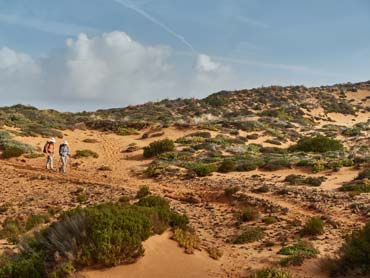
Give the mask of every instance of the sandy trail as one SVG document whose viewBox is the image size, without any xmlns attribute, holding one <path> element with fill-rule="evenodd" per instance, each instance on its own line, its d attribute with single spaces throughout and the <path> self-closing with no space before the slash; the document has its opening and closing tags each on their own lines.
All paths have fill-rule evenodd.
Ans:
<svg viewBox="0 0 370 278">
<path fill-rule="evenodd" d="M 204 252 L 197 251 L 192 255 L 185 254 L 183 250 L 178 247 L 176 242 L 169 239 L 171 233 L 167 232 L 161 235 L 157 235 L 153 236 L 143 243 L 145 250 L 145 256 L 140 259 L 137 263 L 129 265 L 125 265 L 112 268 L 105 270 L 93 270 L 81 273 L 87 278 L 159 278 L 170 278 L 174 277 L 181 278 L 212 277 L 224 277 L 220 268 L 220 263 L 212 259 Z"/>
</svg>

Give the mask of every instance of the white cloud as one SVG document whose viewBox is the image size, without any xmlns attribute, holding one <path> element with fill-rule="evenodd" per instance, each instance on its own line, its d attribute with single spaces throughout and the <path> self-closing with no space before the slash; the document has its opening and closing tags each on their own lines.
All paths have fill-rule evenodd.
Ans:
<svg viewBox="0 0 370 278">
<path fill-rule="evenodd" d="M 113 32 L 90 38 L 86 34 L 81 34 L 75 39 L 68 39 L 64 48 L 52 52 L 46 57 L 39 59 L 34 59 L 27 55 L 5 48 L 0 51 L 0 71 L 2 84 L 8 85 L 0 85 L 0 95 L 5 94 L 11 84 L 17 84 L 12 89 L 11 99 L 19 102 L 36 103 L 46 106 L 67 108 L 73 105 L 73 109 L 79 110 L 115 106 L 120 106 L 165 98 L 186 97 L 192 96 L 201 97 L 214 91 L 226 88 L 235 84 L 235 80 L 231 68 L 214 61 L 207 55 L 199 55 L 195 63 L 194 67 L 184 68 L 173 62 L 174 55 L 169 47 L 163 46 L 145 46 L 131 39 L 125 32 Z"/>
<path fill-rule="evenodd" d="M 196 63 L 195 68 L 200 72 L 211 72 L 215 71 L 220 70 L 221 66 L 221 64 L 216 62 L 212 60 L 210 56 L 203 54 L 199 54 Z"/>
</svg>

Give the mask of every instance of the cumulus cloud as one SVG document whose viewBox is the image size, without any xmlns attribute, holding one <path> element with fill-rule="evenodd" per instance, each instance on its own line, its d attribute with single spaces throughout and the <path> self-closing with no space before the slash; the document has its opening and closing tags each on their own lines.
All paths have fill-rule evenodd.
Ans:
<svg viewBox="0 0 370 278">
<path fill-rule="evenodd" d="M 234 83 L 232 69 L 214 61 L 208 56 L 203 54 L 198 56 L 193 67 L 187 68 L 182 68 L 173 61 L 173 54 L 171 48 L 164 46 L 147 46 L 135 41 L 124 32 L 112 32 L 89 38 L 86 34 L 81 34 L 75 39 L 68 39 L 64 48 L 54 51 L 47 56 L 40 59 L 35 59 L 26 54 L 20 53 L 4 47 L 0 52 L 1 94 L 11 90 L 13 99 L 19 102 L 39 103 L 44 106 L 61 107 L 67 109 L 71 107 L 76 110 L 115 106 L 121 106 L 170 97 L 204 96 L 215 90 L 219 90 Z"/>
</svg>

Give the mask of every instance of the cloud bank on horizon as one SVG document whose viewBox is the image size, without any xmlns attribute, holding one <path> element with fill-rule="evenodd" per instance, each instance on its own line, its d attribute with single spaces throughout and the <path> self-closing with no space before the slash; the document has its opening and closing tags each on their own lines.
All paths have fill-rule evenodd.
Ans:
<svg viewBox="0 0 370 278">
<path fill-rule="evenodd" d="M 0 50 L 0 91 L 8 93 L 12 98 L 24 103 L 33 102 L 45 107 L 50 103 L 56 103 L 60 105 L 64 103 L 78 103 L 85 107 L 109 107 L 140 103 L 164 98 L 185 97 L 202 97 L 213 91 L 240 83 L 230 67 L 223 65 L 212 60 L 212 58 L 204 54 L 199 54 L 190 68 L 179 68 L 172 60 L 174 54 L 172 49 L 167 46 L 145 46 L 134 40 L 126 33 L 116 31 L 89 38 L 86 34 L 81 34 L 75 39 L 67 39 L 64 48 L 52 52 L 47 56 L 35 59 L 28 55 L 5 47 Z"/>
</svg>

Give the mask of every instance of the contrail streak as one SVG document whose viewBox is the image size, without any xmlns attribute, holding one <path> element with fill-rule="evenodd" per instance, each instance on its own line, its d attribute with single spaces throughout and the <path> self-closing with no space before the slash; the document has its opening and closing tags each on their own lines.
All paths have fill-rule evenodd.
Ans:
<svg viewBox="0 0 370 278">
<path fill-rule="evenodd" d="M 168 33 L 180 41 L 185 45 L 193 52 L 195 52 L 194 48 L 191 43 L 190 43 L 182 36 L 176 32 L 171 28 L 150 15 L 146 12 L 135 5 L 129 2 L 122 0 L 115 0 L 113 1 L 124 6 L 134 11 L 160 27 Z"/>
</svg>

